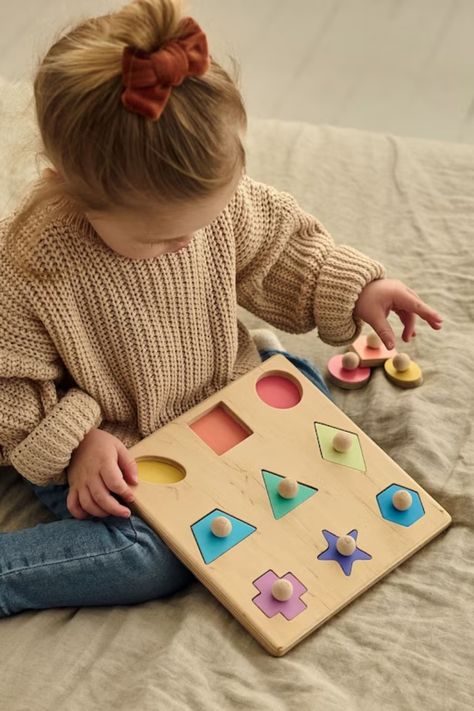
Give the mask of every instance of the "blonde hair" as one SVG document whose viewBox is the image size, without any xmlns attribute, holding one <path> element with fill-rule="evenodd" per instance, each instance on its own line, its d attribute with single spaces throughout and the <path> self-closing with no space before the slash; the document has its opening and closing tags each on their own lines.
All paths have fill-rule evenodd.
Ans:
<svg viewBox="0 0 474 711">
<path fill-rule="evenodd" d="M 36 244 L 45 226 L 56 218 L 71 219 L 71 215 L 77 215 L 80 221 L 86 211 L 103 211 L 144 206 L 151 197 L 156 202 L 177 201 L 209 195 L 230 180 L 238 164 L 245 166 L 245 152 L 239 133 L 247 128 L 246 110 L 236 83 L 238 68 L 233 57 L 234 79 L 211 57 L 210 69 L 200 77 L 189 77 L 180 85 L 173 88 L 167 105 L 158 121 L 151 121 L 126 109 L 120 99 L 123 90 L 122 59 L 124 47 L 131 46 L 151 53 L 178 36 L 183 13 L 181 0 L 134 0 L 116 12 L 85 20 L 55 41 L 40 64 L 34 80 L 34 96 L 37 121 L 43 150 L 39 155 L 46 158 L 57 172 L 44 171 L 34 184 L 30 194 L 15 213 L 6 233 L 7 244 L 13 246 L 27 220 L 38 210 L 33 230 L 28 229 L 29 248 Z M 19 251 L 25 254 L 24 236 Z"/>
</svg>

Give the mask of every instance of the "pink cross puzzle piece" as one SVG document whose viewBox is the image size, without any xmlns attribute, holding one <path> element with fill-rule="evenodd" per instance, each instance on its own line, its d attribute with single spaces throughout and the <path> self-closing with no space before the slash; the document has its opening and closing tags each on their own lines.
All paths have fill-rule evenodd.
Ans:
<svg viewBox="0 0 474 711">
<path fill-rule="evenodd" d="M 261 592 L 252 600 L 268 617 L 272 617 L 279 612 L 288 620 L 292 619 L 302 612 L 307 607 L 300 597 L 307 589 L 294 575 L 288 572 L 282 577 L 290 581 L 293 586 L 293 595 L 288 601 L 279 601 L 274 598 L 271 591 L 273 583 L 279 578 L 271 569 L 253 582 L 254 586 Z"/>
</svg>

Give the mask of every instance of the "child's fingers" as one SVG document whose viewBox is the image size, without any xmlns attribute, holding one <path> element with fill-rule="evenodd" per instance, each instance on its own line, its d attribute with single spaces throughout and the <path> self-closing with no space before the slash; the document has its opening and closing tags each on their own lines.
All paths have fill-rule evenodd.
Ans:
<svg viewBox="0 0 474 711">
<path fill-rule="evenodd" d="M 131 502 L 134 500 L 134 493 L 125 480 L 125 474 L 129 479 L 130 483 L 137 483 L 137 481 L 130 479 L 130 472 L 129 465 L 120 458 L 119 457 L 116 463 L 112 462 L 107 465 L 102 467 L 101 472 L 106 489 L 116 494 L 125 500 Z"/>
<path fill-rule="evenodd" d="M 114 501 L 102 483 L 93 482 L 88 486 L 83 486 L 79 491 L 79 501 L 83 509 L 93 516 L 100 517 L 105 517 L 109 515 L 121 515 L 119 514 L 113 514 L 109 511 L 108 498 L 109 497 Z M 122 508 L 118 502 L 114 502 L 121 508 Z"/>
<path fill-rule="evenodd" d="M 66 502 L 68 510 L 75 518 L 80 519 L 84 519 L 88 517 L 88 513 L 84 510 L 79 502 L 78 491 L 74 489 L 70 489 L 67 498 Z"/>
<path fill-rule="evenodd" d="M 378 318 L 372 320 L 370 324 L 382 340 L 386 348 L 390 349 L 394 348 L 395 344 L 395 335 L 393 330 L 383 314 Z"/>
<path fill-rule="evenodd" d="M 396 311 L 396 312 L 404 326 L 404 329 L 402 334 L 402 338 L 405 342 L 409 342 L 410 338 L 415 335 L 415 331 L 416 315 L 412 312 L 407 312 L 403 310 Z"/>
<path fill-rule="evenodd" d="M 121 471 L 117 463 L 111 462 L 102 466 L 101 471 L 103 489 L 97 493 L 101 496 L 100 500 L 94 495 L 95 500 L 108 511 L 110 515 L 127 516 L 131 513 L 129 509 L 119 503 L 112 494 L 116 494 L 128 502 L 134 501 L 134 493 L 125 482 Z"/>
<path fill-rule="evenodd" d="M 430 326 L 435 329 L 440 329 L 442 324 L 442 317 L 435 310 L 431 308 L 417 296 L 415 292 L 407 290 L 397 292 L 395 305 L 398 310 L 402 310 L 416 314 L 429 323 Z"/>
<path fill-rule="evenodd" d="M 118 460 L 118 465 L 123 475 L 123 478 L 130 484 L 138 484 L 138 470 L 136 461 L 131 457 L 125 445 L 121 446 L 117 446 Z"/>
<path fill-rule="evenodd" d="M 93 515 L 102 517 L 111 516 L 129 517 L 131 513 L 130 509 L 122 505 L 106 488 L 104 493 L 96 494 L 95 492 L 91 493 L 91 502 L 90 506 L 95 510 Z M 88 505 L 87 510 L 91 511 Z"/>
</svg>

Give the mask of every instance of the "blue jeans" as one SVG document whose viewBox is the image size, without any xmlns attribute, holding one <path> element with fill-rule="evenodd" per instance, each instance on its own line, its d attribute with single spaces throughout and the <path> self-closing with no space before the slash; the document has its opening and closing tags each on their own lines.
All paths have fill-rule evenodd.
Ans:
<svg viewBox="0 0 474 711">
<path fill-rule="evenodd" d="M 59 607 L 100 606 L 135 604 L 167 596 L 184 588 L 196 578 L 178 559 L 155 531 L 138 516 L 132 514 L 129 518 L 113 516 L 76 519 L 69 512 L 66 503 L 69 488 L 67 484 L 42 486 L 33 485 L 25 479 L 42 503 L 57 516 L 59 520 L 12 532 L 0 533 L 0 619 L 23 611 Z M 284 353 L 301 371 L 325 393 L 329 393 L 319 373 L 306 361 Z M 261 352 L 262 361 L 273 355 L 276 351 Z"/>
</svg>

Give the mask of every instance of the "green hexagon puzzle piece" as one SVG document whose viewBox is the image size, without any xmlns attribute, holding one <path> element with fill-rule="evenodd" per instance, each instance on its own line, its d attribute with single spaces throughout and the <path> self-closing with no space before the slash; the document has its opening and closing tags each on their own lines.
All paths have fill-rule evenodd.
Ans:
<svg viewBox="0 0 474 711">
<path fill-rule="evenodd" d="M 358 436 L 357 434 L 350 432 L 354 438 L 351 448 L 346 452 L 342 453 L 333 449 L 332 442 L 335 434 L 342 429 L 334 427 L 318 422 L 314 422 L 315 429 L 319 444 L 321 455 L 323 458 L 334 463 L 346 466 L 365 472 L 366 468 L 364 459 Z"/>
<path fill-rule="evenodd" d="M 274 516 L 277 519 L 281 518 L 305 501 L 317 492 L 317 488 L 298 482 L 299 486 L 298 491 L 295 497 L 291 499 L 287 499 L 281 496 L 278 491 L 278 486 L 281 480 L 286 477 L 266 470 L 261 470 Z"/>
</svg>

